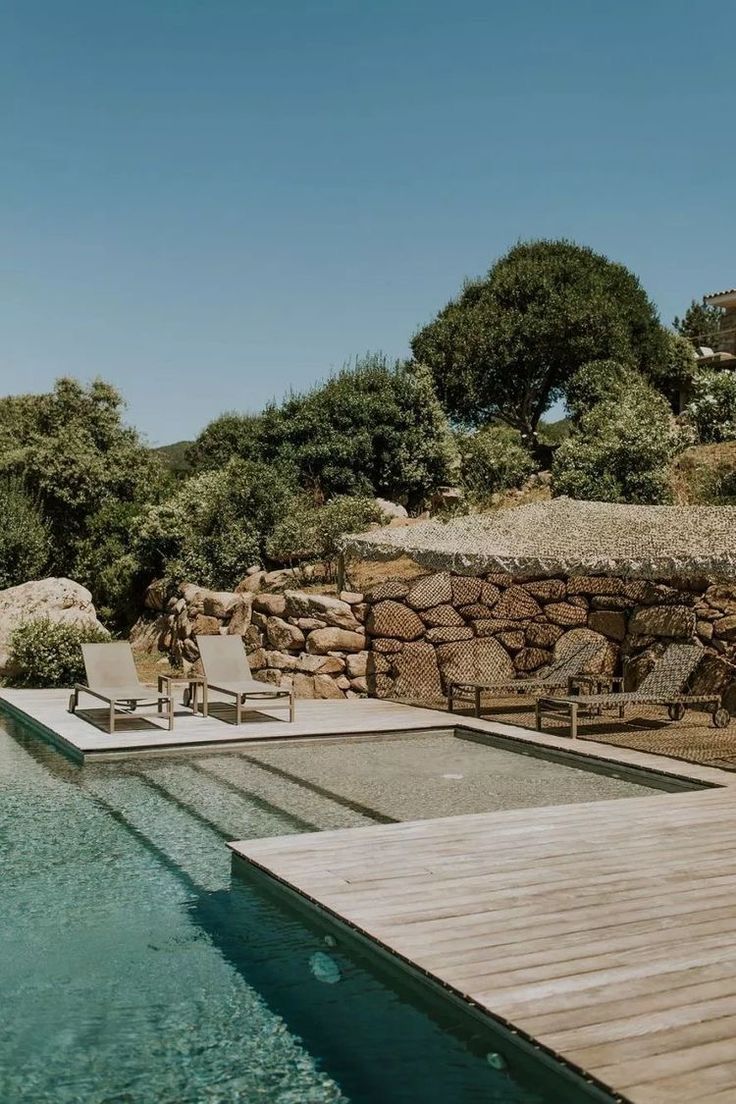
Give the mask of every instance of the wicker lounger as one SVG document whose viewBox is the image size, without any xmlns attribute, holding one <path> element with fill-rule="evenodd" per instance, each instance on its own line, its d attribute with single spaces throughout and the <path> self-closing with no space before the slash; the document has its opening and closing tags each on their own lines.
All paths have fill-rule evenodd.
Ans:
<svg viewBox="0 0 736 1104">
<path fill-rule="evenodd" d="M 513 679 L 482 682 L 467 680 L 451 682 L 448 687 L 448 710 L 453 713 L 455 701 L 474 701 L 475 716 L 480 717 L 482 693 L 491 694 L 496 697 L 503 696 L 510 692 L 520 692 L 530 694 L 547 689 L 551 691 L 558 690 L 570 692 L 576 679 L 582 676 L 586 668 L 594 659 L 601 647 L 597 642 L 582 645 L 549 667 L 544 675 Z"/>
<path fill-rule="evenodd" d="M 577 738 L 580 717 L 596 716 L 606 709 L 616 709 L 620 718 L 625 716 L 626 707 L 633 704 L 666 706 L 671 720 L 681 720 L 687 706 L 700 706 L 711 712 L 714 725 L 719 728 L 727 727 L 731 720 L 730 713 L 722 705 L 721 696 L 715 693 L 698 695 L 686 693 L 687 684 L 705 653 L 701 647 L 694 645 L 670 645 L 636 691 L 622 691 L 605 694 L 591 694 L 563 697 L 539 697 L 536 704 L 536 727 L 540 732 L 543 716 L 569 716 L 571 738 Z"/>
</svg>

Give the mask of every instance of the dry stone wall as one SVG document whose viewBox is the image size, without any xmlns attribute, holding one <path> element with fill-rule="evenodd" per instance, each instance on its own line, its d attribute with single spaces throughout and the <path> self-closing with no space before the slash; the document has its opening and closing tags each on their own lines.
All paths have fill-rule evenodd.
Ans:
<svg viewBox="0 0 736 1104">
<path fill-rule="evenodd" d="M 294 688 L 299 697 L 338 698 L 368 695 L 423 701 L 442 699 L 450 681 L 502 679 L 537 674 L 583 641 L 599 644 L 590 673 L 626 674 L 628 687 L 638 686 L 669 642 L 694 642 L 703 647 L 703 659 L 690 686 L 694 693 L 725 692 L 728 706 L 736 714 L 736 584 L 705 580 L 661 582 L 605 576 L 576 576 L 522 580 L 499 572 L 479 577 L 439 571 L 407 582 L 399 579 L 383 582 L 366 594 L 344 591 L 339 596 L 289 589 L 289 575 L 272 582 L 279 590 L 258 589 L 270 585 L 268 578 L 249 577 L 235 592 L 214 592 L 188 583 L 170 598 L 154 583 L 146 602 L 154 617 L 139 622 L 132 636 L 138 647 L 162 651 L 187 668 L 198 663 L 196 635 L 217 633 L 241 635 L 255 677 L 274 685 Z"/>
<path fill-rule="evenodd" d="M 366 695 L 368 691 L 368 678 L 377 666 L 388 666 L 382 656 L 375 659 L 367 652 L 364 622 L 366 607 L 361 593 L 343 592 L 339 597 L 288 589 L 276 592 L 247 589 L 248 580 L 235 592 L 216 592 L 190 584 L 182 585 L 176 595 L 168 596 L 158 583 L 151 585 L 145 603 L 155 616 L 140 620 L 131 635 L 138 649 L 163 652 L 186 670 L 198 670 L 199 657 L 196 636 L 221 634 L 242 636 L 254 677 L 276 686 L 293 688 L 298 696 L 310 698 L 340 698 Z M 280 586 L 289 579 L 284 577 L 277 582 Z"/>
<path fill-rule="evenodd" d="M 628 687 L 638 686 L 658 656 L 670 642 L 693 642 L 703 647 L 703 660 L 694 677 L 693 692 L 726 691 L 736 707 L 736 583 L 719 584 L 711 581 L 666 582 L 601 576 L 520 579 L 499 572 L 480 577 L 438 572 L 408 583 L 394 580 L 379 585 L 366 595 L 368 650 L 386 661 L 369 682 L 370 693 L 419 700 L 444 696 L 450 682 L 464 679 L 483 681 L 540 673 L 568 650 L 588 641 L 600 644 L 589 673 L 625 673 Z"/>
</svg>

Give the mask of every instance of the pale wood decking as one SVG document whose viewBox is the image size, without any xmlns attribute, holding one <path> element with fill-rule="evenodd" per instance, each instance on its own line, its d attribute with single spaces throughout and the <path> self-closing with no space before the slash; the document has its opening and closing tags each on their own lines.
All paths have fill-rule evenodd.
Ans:
<svg viewBox="0 0 736 1104">
<path fill-rule="evenodd" d="M 473 1001 L 517 1027 L 637 1104 L 734 1104 L 736 1094 L 736 794 L 726 789 L 458 817 L 232 844 L 234 851 Z"/>
<path fill-rule="evenodd" d="M 266 740 L 455 727 L 453 719 L 440 712 L 374 700 L 298 700 L 296 721 L 289 723 L 282 709 L 250 709 L 240 727 L 233 723 L 233 705 L 211 700 L 210 717 L 204 718 L 177 704 L 174 731 L 168 732 L 165 717 L 157 717 L 155 711 L 144 710 L 120 719 L 113 734 L 106 732 L 106 709 L 84 708 L 74 715 L 67 712 L 69 690 L 23 690 L 1 689 L 0 708 L 32 724 L 48 738 L 78 759 L 113 754 L 181 750 L 213 746 L 224 749 L 255 740 Z"/>
<path fill-rule="evenodd" d="M 112 737 L 106 730 L 106 710 L 83 710 L 74 716 L 67 711 L 69 691 L 0 688 L 0 709 L 34 727 L 40 734 L 79 760 L 144 753 L 168 753 L 212 747 L 235 750 L 252 741 L 342 737 L 356 735 L 375 735 L 457 727 L 501 737 L 523 746 L 551 750 L 573 756 L 675 776 L 706 785 L 736 785 L 736 774 L 705 765 L 672 759 L 638 749 L 595 742 L 594 736 L 571 741 L 568 736 L 535 732 L 527 728 L 504 722 L 451 715 L 444 710 L 411 706 L 385 700 L 297 700 L 297 719 L 292 725 L 284 720 L 283 710 L 254 709 L 239 728 L 230 722 L 233 707 L 211 700 L 211 714 L 206 720 L 177 705 L 175 731 L 167 731 L 165 720 L 150 712 L 135 714 L 120 722 Z"/>
</svg>

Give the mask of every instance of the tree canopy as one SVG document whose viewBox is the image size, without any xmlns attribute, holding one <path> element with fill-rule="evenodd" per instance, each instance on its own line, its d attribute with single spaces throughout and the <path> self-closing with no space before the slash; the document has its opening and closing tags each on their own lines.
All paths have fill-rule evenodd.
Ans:
<svg viewBox="0 0 736 1104">
<path fill-rule="evenodd" d="M 666 337 L 653 305 L 633 272 L 593 251 L 567 240 L 522 242 L 495 263 L 484 279 L 473 281 L 411 340 L 414 357 L 430 367 L 438 395 L 451 417 L 464 424 L 479 425 L 499 418 L 526 435 L 532 434 L 549 405 L 565 396 L 568 379 L 586 362 L 613 359 L 649 375 L 657 372 L 666 356 Z"/>
<path fill-rule="evenodd" d="M 50 393 L 10 400 L 0 412 L 0 442 L 6 447 L 0 450 L 0 471 L 19 476 L 39 502 L 52 534 L 52 568 L 65 574 L 73 570 L 74 553 L 77 542 L 84 538 L 90 518 L 108 502 L 142 502 L 153 497 L 162 480 L 160 467 L 133 429 L 124 425 L 121 418 L 123 403 L 120 393 L 112 386 L 97 379 L 87 387 L 74 379 L 62 378 Z"/>
<path fill-rule="evenodd" d="M 201 468 L 218 467 L 234 455 L 245 459 L 279 464 L 292 470 L 299 485 L 320 500 L 337 495 L 382 495 L 415 505 L 450 478 L 455 452 L 447 419 L 436 396 L 428 370 L 418 365 L 389 364 L 381 355 L 371 355 L 346 368 L 307 393 L 291 395 L 279 406 L 271 405 L 260 415 L 226 414 L 208 425 L 195 443 L 191 455 Z"/>
</svg>

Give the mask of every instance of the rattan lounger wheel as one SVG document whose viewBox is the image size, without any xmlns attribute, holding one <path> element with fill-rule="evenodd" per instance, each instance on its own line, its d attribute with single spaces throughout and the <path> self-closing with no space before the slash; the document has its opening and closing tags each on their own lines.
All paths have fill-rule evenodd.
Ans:
<svg viewBox="0 0 736 1104">
<path fill-rule="evenodd" d="M 722 706 L 715 710 L 711 717 L 716 728 L 725 728 L 730 724 L 731 716 L 728 710 Z"/>
<path fill-rule="evenodd" d="M 668 706 L 668 716 L 673 721 L 681 721 L 685 713 L 685 705 L 681 703 L 673 703 Z"/>
</svg>

